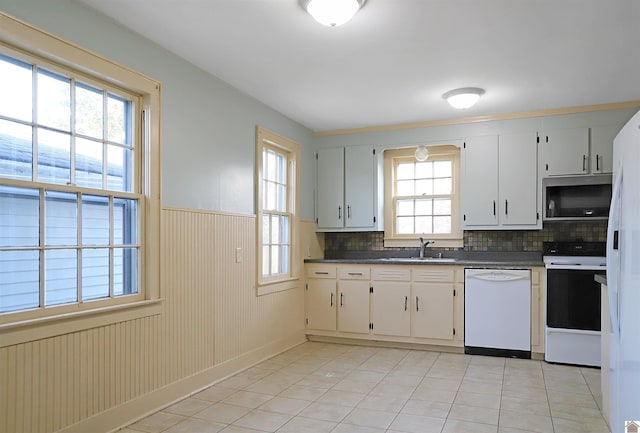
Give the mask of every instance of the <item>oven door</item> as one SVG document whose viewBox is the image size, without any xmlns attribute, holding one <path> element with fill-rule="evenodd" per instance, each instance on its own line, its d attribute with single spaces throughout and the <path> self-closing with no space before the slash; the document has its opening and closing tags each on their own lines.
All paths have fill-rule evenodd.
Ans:
<svg viewBox="0 0 640 433">
<path fill-rule="evenodd" d="M 546 325 L 551 328 L 556 328 L 595 331 L 600 331 L 601 327 L 601 290 L 600 285 L 594 281 L 595 274 L 605 272 L 601 267 L 576 266 L 566 265 L 560 266 L 552 265 L 547 267 L 547 310 Z"/>
</svg>

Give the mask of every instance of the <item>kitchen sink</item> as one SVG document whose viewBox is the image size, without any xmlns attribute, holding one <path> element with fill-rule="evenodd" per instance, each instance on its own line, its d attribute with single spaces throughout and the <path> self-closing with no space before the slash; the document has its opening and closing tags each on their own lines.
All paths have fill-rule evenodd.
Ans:
<svg viewBox="0 0 640 433">
<path fill-rule="evenodd" d="M 456 261 L 456 258 L 427 257 L 400 257 L 398 258 L 386 258 L 380 259 L 387 261 L 410 262 L 424 262 L 445 263 L 452 263 Z"/>
</svg>

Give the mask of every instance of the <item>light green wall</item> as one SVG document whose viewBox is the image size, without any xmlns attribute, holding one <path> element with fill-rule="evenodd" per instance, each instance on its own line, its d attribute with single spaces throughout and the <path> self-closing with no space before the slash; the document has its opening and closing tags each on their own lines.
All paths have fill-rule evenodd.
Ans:
<svg viewBox="0 0 640 433">
<path fill-rule="evenodd" d="M 314 139 L 311 131 L 146 39 L 120 26 L 110 19 L 80 3 L 68 0 L 0 0 L 0 10 L 157 79 L 162 82 L 162 205 L 247 214 L 254 214 L 254 176 L 255 126 L 260 125 L 299 142 L 302 148 L 300 200 L 301 217 L 313 219 L 314 207 L 313 198 L 315 163 Z"/>
</svg>

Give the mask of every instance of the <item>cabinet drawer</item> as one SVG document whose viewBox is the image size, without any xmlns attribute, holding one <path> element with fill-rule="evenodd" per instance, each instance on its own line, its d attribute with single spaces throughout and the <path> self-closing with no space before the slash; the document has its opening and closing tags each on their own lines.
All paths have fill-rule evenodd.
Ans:
<svg viewBox="0 0 640 433">
<path fill-rule="evenodd" d="M 372 280 L 377 281 L 410 281 L 411 272 L 409 268 L 405 267 L 399 268 L 395 268 L 391 267 L 384 265 L 386 266 L 372 268 Z"/>
<path fill-rule="evenodd" d="M 369 280 L 370 276 L 370 267 L 345 267 L 338 269 L 338 278 L 343 280 L 347 279 L 364 280 Z"/>
<path fill-rule="evenodd" d="M 307 279 L 308 278 L 319 278 L 336 279 L 336 266 L 316 265 L 305 265 Z"/>
<path fill-rule="evenodd" d="M 413 268 L 413 281 L 418 282 L 453 282 L 455 273 L 454 269 L 439 269 L 435 267 L 433 268 L 423 268 L 425 269 L 417 268 Z"/>
</svg>

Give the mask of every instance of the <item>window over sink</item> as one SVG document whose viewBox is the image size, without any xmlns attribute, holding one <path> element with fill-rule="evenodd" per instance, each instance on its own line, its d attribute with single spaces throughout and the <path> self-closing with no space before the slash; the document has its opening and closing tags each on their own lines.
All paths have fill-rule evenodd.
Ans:
<svg viewBox="0 0 640 433">
<path fill-rule="evenodd" d="M 414 148 L 387 150 L 384 155 L 385 177 L 385 247 L 403 247 L 418 246 L 417 241 L 420 236 L 436 240 L 435 246 L 448 247 L 462 246 L 462 234 L 459 223 L 459 201 L 460 151 L 458 147 L 451 145 L 428 146 L 429 156 L 426 161 L 416 161 Z"/>
</svg>

